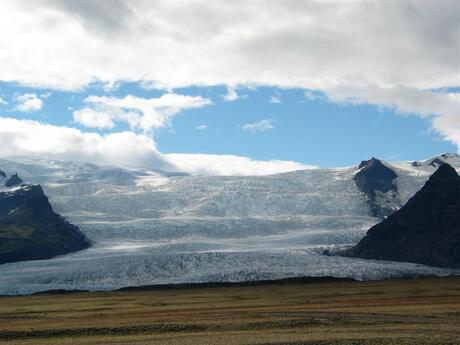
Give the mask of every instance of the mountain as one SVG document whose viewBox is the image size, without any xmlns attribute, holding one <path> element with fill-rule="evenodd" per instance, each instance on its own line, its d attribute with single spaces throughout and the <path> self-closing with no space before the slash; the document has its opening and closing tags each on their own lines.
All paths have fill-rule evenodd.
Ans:
<svg viewBox="0 0 460 345">
<path fill-rule="evenodd" d="M 402 208 L 380 223 L 371 228 L 366 235 L 356 246 L 349 250 L 346 254 L 350 256 L 368 259 L 414 262 L 434 266 L 460 268 L 460 178 L 455 169 L 446 163 L 442 163 L 437 170 L 429 179 L 420 191 L 415 194 Z"/>
<path fill-rule="evenodd" d="M 347 277 L 364 280 L 406 276 L 452 274 L 451 270 L 400 262 L 382 262 L 345 257 L 321 255 L 324 251 L 348 248 L 364 237 L 368 229 L 382 220 L 384 215 L 375 216 L 370 203 L 369 195 L 357 187 L 356 175 L 365 168 L 366 164 L 339 168 L 313 169 L 265 176 L 187 176 L 140 168 L 98 165 L 81 162 L 25 157 L 7 159 L 0 159 L 0 167 L 7 172 L 17 172 L 22 180 L 41 185 L 54 210 L 74 224 L 92 241 L 90 249 L 48 260 L 19 262 L 0 266 L 0 294 L 23 293 L 54 289 L 84 289 L 89 290 L 114 289 L 125 286 L 214 281 L 233 281 L 278 279 L 297 276 L 324 276 Z M 395 187 L 386 192 L 377 189 L 374 202 L 378 207 L 396 211 L 420 189 L 437 168 L 436 159 L 446 162 L 460 171 L 460 158 L 454 154 L 443 154 L 426 160 L 410 161 L 379 161 L 398 176 L 390 181 Z"/>
<path fill-rule="evenodd" d="M 371 158 L 370 160 L 361 162 L 359 166 L 359 170 L 353 178 L 358 189 L 366 195 L 369 206 L 373 216 L 376 217 L 383 218 L 393 213 L 399 203 L 397 196 L 397 187 L 394 181 L 398 176 L 393 170 L 385 165 L 379 160 L 375 158 Z"/>
<path fill-rule="evenodd" d="M 23 180 L 20 178 L 19 177 L 17 173 L 15 173 L 6 181 L 5 186 L 6 187 L 12 187 L 17 186 L 23 183 Z"/>
<path fill-rule="evenodd" d="M 23 185 L 18 188 L 0 192 L 0 264 L 11 262 L 29 260 L 48 259 L 55 256 L 77 251 L 89 247 L 89 240 L 81 233 L 77 227 L 67 222 L 60 216 L 54 212 L 40 185 Z"/>
</svg>

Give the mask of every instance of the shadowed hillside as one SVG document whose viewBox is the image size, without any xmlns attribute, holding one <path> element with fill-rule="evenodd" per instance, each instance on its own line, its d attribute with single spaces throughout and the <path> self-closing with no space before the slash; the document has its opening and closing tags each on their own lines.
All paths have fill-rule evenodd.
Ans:
<svg viewBox="0 0 460 345">
<path fill-rule="evenodd" d="M 354 247 L 348 251 L 345 255 L 368 259 L 374 259 L 412 262 L 435 266 L 460 268 L 460 178 L 454 169 L 449 164 L 442 164 L 430 178 L 421 190 L 417 193 L 398 211 L 385 220 L 371 228 L 363 239 Z"/>
<path fill-rule="evenodd" d="M 10 191 L 0 192 L 0 264 L 10 262 L 43 259 L 48 259 L 55 256 L 77 251 L 89 247 L 89 241 L 80 231 L 77 227 L 69 223 L 60 216 L 54 212 L 40 185 L 23 185 L 18 188 Z"/>
</svg>

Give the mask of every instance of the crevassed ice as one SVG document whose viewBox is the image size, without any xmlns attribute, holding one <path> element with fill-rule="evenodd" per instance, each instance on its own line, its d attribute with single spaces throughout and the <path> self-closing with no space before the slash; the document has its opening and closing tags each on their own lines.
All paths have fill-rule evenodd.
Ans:
<svg viewBox="0 0 460 345">
<path fill-rule="evenodd" d="M 141 169 L 106 167 L 83 163 L 24 158 L 13 161 L 0 160 L 0 168 L 8 173 L 17 172 L 25 181 L 42 184 L 55 210 L 80 227 L 94 243 L 93 248 L 49 260 L 24 262 L 0 265 L 0 294 L 18 294 L 53 289 L 78 289 L 101 290 L 133 285 L 214 281 L 236 281 L 262 279 L 275 279 L 296 276 L 326 276 L 349 277 L 365 280 L 412 275 L 438 274 L 443 275 L 457 272 L 408 263 L 382 262 L 320 255 L 325 249 L 351 245 L 357 242 L 378 219 L 372 218 L 365 197 L 357 190 L 352 179 L 358 168 L 308 170 L 268 176 L 250 177 L 214 177 L 185 176 Z M 407 162 L 386 163 L 396 171 L 399 203 L 382 197 L 381 202 L 394 203 L 395 210 L 417 191 L 436 168 L 427 159 L 416 167 Z M 443 159 L 460 169 L 460 158 L 454 156 Z"/>
</svg>

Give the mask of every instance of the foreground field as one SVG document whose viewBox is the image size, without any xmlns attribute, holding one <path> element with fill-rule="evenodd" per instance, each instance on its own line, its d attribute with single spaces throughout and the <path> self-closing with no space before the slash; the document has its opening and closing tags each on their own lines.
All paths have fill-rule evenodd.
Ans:
<svg viewBox="0 0 460 345">
<path fill-rule="evenodd" d="M 0 342 L 7 344 L 205 344 L 295 344 L 460 344 L 460 277 L 454 278 L 431 278 L 411 280 L 392 280 L 361 283 L 355 282 L 301 283 L 266 285 L 262 286 L 204 287 L 162 290 L 64 294 L 15 297 L 0 297 Z"/>
</svg>

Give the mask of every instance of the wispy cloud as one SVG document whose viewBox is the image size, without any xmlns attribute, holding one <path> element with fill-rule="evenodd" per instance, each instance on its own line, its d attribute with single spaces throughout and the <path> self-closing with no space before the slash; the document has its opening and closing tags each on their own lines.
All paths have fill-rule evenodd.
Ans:
<svg viewBox="0 0 460 345">
<path fill-rule="evenodd" d="M 282 103 L 281 96 L 277 91 L 276 93 L 272 95 L 269 101 L 271 103 L 277 104 L 281 104 Z"/>
<path fill-rule="evenodd" d="M 227 87 L 227 93 L 220 96 L 227 102 L 232 102 L 237 100 L 241 98 L 245 98 L 248 96 L 246 95 L 239 95 L 234 88 L 229 87 L 228 89 Z"/>
<path fill-rule="evenodd" d="M 8 103 L 8 102 L 4 100 L 4 99 L 0 97 L 0 104 L 7 105 Z"/>
<path fill-rule="evenodd" d="M 304 93 L 305 98 L 306 98 L 311 101 L 315 101 L 318 100 L 323 99 L 323 96 L 318 92 L 317 92 L 310 90 L 305 90 Z"/>
<path fill-rule="evenodd" d="M 249 123 L 242 126 L 243 131 L 247 131 L 252 133 L 261 132 L 274 129 L 275 128 L 273 124 L 275 121 L 272 119 L 266 119 L 253 123 Z"/>
<path fill-rule="evenodd" d="M 156 98 L 145 98 L 129 95 L 123 98 L 92 96 L 88 97 L 85 101 L 89 106 L 73 112 L 74 120 L 78 123 L 90 128 L 110 128 L 114 126 L 115 122 L 127 122 L 131 129 L 139 129 L 145 132 L 165 126 L 171 119 L 185 109 L 200 108 L 212 104 L 212 100 L 198 96 L 189 96 L 172 93 L 168 93 Z"/>
<path fill-rule="evenodd" d="M 201 130 L 205 130 L 209 127 L 205 124 L 203 124 L 198 126 L 194 129 Z"/>
<path fill-rule="evenodd" d="M 15 110 L 16 110 L 23 112 L 32 112 L 40 110 L 43 106 L 43 101 L 34 93 L 25 93 L 27 94 L 18 95 L 15 97 L 16 105 Z"/>
</svg>

